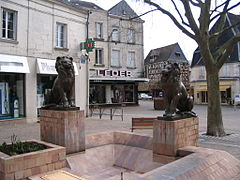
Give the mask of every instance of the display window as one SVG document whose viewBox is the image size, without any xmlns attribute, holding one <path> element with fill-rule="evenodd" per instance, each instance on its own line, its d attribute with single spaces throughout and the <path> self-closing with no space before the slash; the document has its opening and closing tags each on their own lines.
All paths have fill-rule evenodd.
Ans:
<svg viewBox="0 0 240 180">
<path fill-rule="evenodd" d="M 25 81 L 24 83 L 25 76 L 24 74 L 14 73 L 0 73 L 0 120 L 6 119 L 19 118 L 24 117 L 25 115 L 25 91 L 24 87 Z"/>
<path fill-rule="evenodd" d="M 51 91 L 55 78 L 56 80 L 57 75 L 38 75 L 37 78 L 37 108 L 40 108 L 44 106 L 44 98 L 46 94 L 50 91 Z"/>
<path fill-rule="evenodd" d="M 127 85 L 122 84 L 120 85 L 112 85 L 112 94 L 113 92 L 112 102 L 115 103 L 130 102 L 134 102 L 135 100 L 134 90 L 134 86 L 133 84 Z"/>
<path fill-rule="evenodd" d="M 104 85 L 90 85 L 89 94 L 89 103 L 92 104 L 102 103 L 106 103 L 106 89 Z"/>
</svg>

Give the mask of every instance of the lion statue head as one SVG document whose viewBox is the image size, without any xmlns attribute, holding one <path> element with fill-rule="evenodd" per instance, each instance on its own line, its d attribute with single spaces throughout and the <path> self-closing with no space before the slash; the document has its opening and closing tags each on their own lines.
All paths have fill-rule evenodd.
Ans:
<svg viewBox="0 0 240 180">
<path fill-rule="evenodd" d="M 57 57 L 56 60 L 55 66 L 57 73 L 58 71 L 58 76 L 67 77 L 74 77 L 74 73 L 73 58 L 68 56 L 64 56 L 60 57 Z"/>
</svg>

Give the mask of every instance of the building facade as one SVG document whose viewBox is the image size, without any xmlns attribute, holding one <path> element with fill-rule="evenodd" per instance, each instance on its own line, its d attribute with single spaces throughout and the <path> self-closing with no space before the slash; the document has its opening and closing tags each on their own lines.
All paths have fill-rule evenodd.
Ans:
<svg viewBox="0 0 240 180">
<path fill-rule="evenodd" d="M 219 88 L 221 96 L 221 104 L 233 104 L 235 95 L 240 93 L 240 43 L 237 43 L 234 48 L 232 53 L 229 57 L 226 62 L 222 67 L 219 73 Z M 208 93 L 205 67 L 201 56 L 197 48 L 194 53 L 192 62 L 191 67 L 191 86 L 193 90 L 194 94 L 194 102 L 198 104 L 208 104 Z M 226 31 L 219 39 L 218 43 L 218 47 L 225 43 L 229 39 L 235 35 L 240 31 L 240 26 L 234 26 L 230 31 Z M 240 21 L 240 16 L 228 13 L 226 20 L 226 27 L 233 26 L 231 25 L 235 24 Z M 211 30 L 213 32 L 218 23 L 218 20 Z"/>
<path fill-rule="evenodd" d="M 138 90 L 138 83 L 147 80 L 143 78 L 143 25 L 144 21 L 139 18 L 129 19 L 138 16 L 127 3 L 123 0 L 107 11 L 101 10 L 95 8 L 89 16 L 89 37 L 93 37 L 96 42 L 96 47 L 93 52 L 89 53 L 90 60 L 89 65 L 89 76 L 90 80 L 89 95 L 89 105 L 106 105 L 129 104 L 138 104 L 138 100 L 137 96 Z"/>
<path fill-rule="evenodd" d="M 87 91 L 83 88 L 87 82 L 86 68 L 84 64 L 80 66 L 81 52 L 79 46 L 80 42 L 84 42 L 86 38 L 86 27 L 87 11 L 81 8 L 74 7 L 58 0 L 20 0 L 0 0 L 1 15 L 0 52 L 0 119 L 8 119 L 26 117 L 28 121 L 35 121 L 37 116 L 37 108 L 41 108 L 44 97 L 44 94 L 50 89 L 57 74 L 54 67 L 56 57 L 61 56 L 70 56 L 74 58 L 75 74 L 75 104 L 85 111 L 86 103 Z"/>
<path fill-rule="evenodd" d="M 181 74 L 180 78 L 183 83 L 188 90 L 189 90 L 190 86 L 190 68 L 189 63 L 184 54 L 178 43 L 176 43 L 167 46 L 151 50 L 144 60 L 144 73 L 146 78 L 149 78 L 148 91 L 154 96 L 152 97 L 157 97 L 162 96 L 163 92 L 161 88 L 161 81 L 160 83 L 161 77 L 161 73 L 162 69 L 166 67 L 166 65 L 170 64 L 171 63 L 177 63 L 179 66 L 181 70 Z"/>
</svg>

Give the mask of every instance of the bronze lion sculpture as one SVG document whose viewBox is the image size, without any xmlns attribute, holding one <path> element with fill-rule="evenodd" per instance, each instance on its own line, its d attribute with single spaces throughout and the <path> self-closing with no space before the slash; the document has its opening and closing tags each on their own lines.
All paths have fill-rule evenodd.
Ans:
<svg viewBox="0 0 240 180">
<path fill-rule="evenodd" d="M 165 114 L 162 116 L 172 117 L 176 115 L 176 113 L 179 114 L 186 114 L 192 116 L 196 116 L 194 112 L 192 112 L 193 106 L 193 97 L 189 96 L 184 85 L 180 80 L 180 69 L 177 63 L 173 63 L 166 66 L 162 71 L 161 81 L 163 92 L 164 90 L 164 99 L 166 107 L 165 110 Z"/>
<path fill-rule="evenodd" d="M 56 60 L 55 66 L 56 70 L 58 73 L 58 75 L 53 84 L 53 86 L 50 93 L 46 95 L 45 102 L 45 107 L 51 106 L 64 107 L 75 107 L 73 95 L 73 91 L 75 80 L 74 68 L 73 63 L 73 57 L 63 56 L 61 57 L 57 57 Z"/>
</svg>

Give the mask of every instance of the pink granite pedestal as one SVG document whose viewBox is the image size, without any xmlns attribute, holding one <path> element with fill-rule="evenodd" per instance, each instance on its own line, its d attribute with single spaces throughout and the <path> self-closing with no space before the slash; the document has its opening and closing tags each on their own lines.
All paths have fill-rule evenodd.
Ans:
<svg viewBox="0 0 240 180">
<path fill-rule="evenodd" d="M 55 110 L 45 110 L 41 109 L 40 112 L 40 132 L 41 140 L 62 146 L 66 147 L 66 152 L 67 154 L 80 152 L 85 150 L 85 132 L 84 115 L 84 111 L 82 110 L 63 111 L 63 110 L 59 111 Z"/>
<path fill-rule="evenodd" d="M 157 155 L 172 156 L 176 156 L 177 154 L 177 150 L 180 148 L 187 146 L 197 146 L 199 129 L 199 121 L 198 117 L 193 117 L 189 118 L 172 121 L 160 120 L 155 120 L 153 126 L 153 154 Z"/>
</svg>

